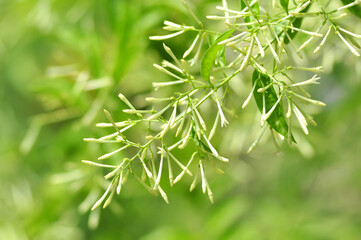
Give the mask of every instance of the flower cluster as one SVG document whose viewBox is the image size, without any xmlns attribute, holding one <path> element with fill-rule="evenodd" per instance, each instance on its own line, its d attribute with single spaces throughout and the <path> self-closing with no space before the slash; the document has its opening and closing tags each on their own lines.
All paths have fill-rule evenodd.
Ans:
<svg viewBox="0 0 361 240">
<path fill-rule="evenodd" d="M 132 175 L 150 192 L 155 194 L 159 193 L 167 203 L 169 199 L 161 186 L 161 181 L 165 168 L 168 173 L 170 186 L 180 181 L 186 174 L 194 178 L 189 190 L 193 190 L 200 178 L 203 193 L 207 193 L 213 203 L 213 195 L 205 173 L 212 168 L 221 173 L 218 164 L 229 160 L 217 150 L 212 141 L 218 128 L 227 126 L 228 120 L 235 112 L 232 103 L 232 81 L 239 81 L 239 74 L 250 75 L 248 71 L 252 71 L 252 86 L 241 107 L 245 108 L 253 98 L 261 115 L 260 119 L 261 133 L 247 151 L 252 151 L 268 128 L 276 141 L 286 139 L 291 143 L 296 141 L 292 133 L 292 121 L 296 120 L 304 133 L 308 134 L 308 124 L 317 124 L 302 106 L 309 103 L 319 106 L 326 106 L 323 102 L 312 99 L 310 95 L 303 87 L 307 85 L 318 84 L 319 74 L 323 68 L 319 66 L 299 66 L 292 60 L 295 55 L 303 59 L 304 50 L 310 47 L 312 42 L 319 42 L 313 53 L 319 52 L 326 42 L 332 32 L 336 34 L 350 51 L 357 56 L 361 54 L 355 49 L 360 47 L 357 42 L 361 36 L 346 29 L 338 24 L 338 20 L 346 16 L 349 9 L 357 17 L 361 17 L 358 11 L 360 0 L 352 1 L 342 1 L 343 5 L 333 5 L 330 0 L 323 4 L 318 1 L 307 0 L 271 2 L 263 5 L 257 0 L 242 0 L 238 9 L 229 9 L 227 1 L 223 0 L 222 5 L 217 7 L 221 15 L 206 16 L 210 20 L 221 21 L 224 25 L 224 31 L 220 32 L 206 29 L 190 8 L 187 2 L 183 1 L 184 5 L 198 26 L 188 26 L 166 21 L 164 29 L 172 33 L 161 36 L 151 36 L 151 40 L 166 40 L 192 32 L 196 33 L 194 39 L 181 57 L 177 57 L 167 45 L 163 44 L 164 49 L 173 61 L 163 61 L 160 65 L 154 64 L 155 68 L 169 76 L 173 80 L 166 82 L 153 82 L 154 90 L 166 87 L 177 86 L 177 91 L 171 96 L 153 97 L 145 98 L 150 104 L 148 109 L 139 110 L 130 103 L 124 95 L 119 94 L 119 98 L 129 107 L 123 112 L 136 116 L 120 122 L 114 121 L 110 113 L 105 111 L 109 123 L 99 123 L 97 127 L 112 127 L 114 132 L 98 139 L 86 138 L 88 142 L 119 144 L 119 148 L 98 158 L 101 162 L 121 152 L 126 156 L 117 165 L 88 161 L 83 162 L 92 165 L 112 170 L 104 177 L 111 180 L 104 194 L 95 204 L 93 209 L 101 205 L 108 206 L 115 192 L 119 193 L 128 176 Z M 131 128 L 143 128 L 146 134 L 141 142 L 127 133 Z M 318 19 L 312 29 L 302 28 L 302 21 L 307 18 L 314 18 Z M 307 79 L 295 79 L 294 74 L 298 71 L 305 71 L 315 74 Z M 216 112 L 212 121 L 205 115 L 210 108 Z M 179 156 L 179 149 L 186 149 L 193 154 L 187 156 Z M 301 43 L 295 40 L 297 35 L 307 40 Z M 280 10 L 275 15 L 270 12 L 275 6 Z M 208 50 L 203 51 L 206 45 Z"/>
</svg>

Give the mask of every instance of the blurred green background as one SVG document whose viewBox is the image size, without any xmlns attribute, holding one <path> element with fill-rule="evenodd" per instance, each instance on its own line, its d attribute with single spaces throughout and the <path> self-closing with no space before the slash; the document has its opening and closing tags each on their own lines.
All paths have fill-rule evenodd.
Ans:
<svg viewBox="0 0 361 240">
<path fill-rule="evenodd" d="M 148 41 L 148 35 L 164 33 L 161 29 L 163 20 L 193 24 L 192 20 L 179 1 L 75 0 L 0 0 L 0 236 L 0 240 L 53 239 L 168 239 L 338 239 L 361 239 L 361 66 L 360 59 L 353 56 L 337 41 L 331 42 L 320 57 L 311 57 L 306 60 L 313 64 L 326 66 L 321 86 L 310 88 L 313 97 L 327 102 L 327 107 L 314 114 L 319 126 L 310 128 L 310 135 L 300 142 L 298 147 L 282 146 L 282 154 L 275 154 L 273 145 L 265 141 L 249 155 L 244 154 L 253 140 L 243 126 L 244 116 L 233 120 L 229 128 L 222 131 L 221 147 L 231 160 L 225 168 L 225 175 L 213 175 L 209 179 L 215 198 L 213 206 L 199 189 L 189 193 L 189 182 L 181 183 L 172 188 L 167 187 L 170 205 L 151 195 L 131 178 L 121 193 L 107 209 L 90 212 L 89 208 L 104 190 L 106 183 L 100 170 L 81 164 L 80 159 L 94 160 L 106 151 L 106 147 L 84 143 L 83 137 L 101 136 L 105 131 L 94 127 L 95 123 L 106 121 L 101 109 L 106 108 L 121 120 L 123 104 L 116 98 L 119 92 L 124 93 L 136 106 L 143 103 L 141 99 L 152 91 L 151 82 L 166 78 L 151 67 L 153 62 L 159 62 L 164 56 L 161 43 Z M 198 16 L 214 13 L 214 8 L 221 1 L 199 0 L 191 2 Z M 184 43 L 176 40 L 168 43 L 179 52 L 186 50 Z M 354 23 L 356 19 L 351 16 L 347 20 Z"/>
</svg>

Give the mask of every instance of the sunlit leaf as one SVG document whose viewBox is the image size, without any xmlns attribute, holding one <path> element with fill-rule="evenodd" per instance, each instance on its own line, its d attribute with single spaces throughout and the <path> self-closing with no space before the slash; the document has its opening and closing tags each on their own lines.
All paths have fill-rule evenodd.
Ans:
<svg viewBox="0 0 361 240">
<path fill-rule="evenodd" d="M 201 74 L 204 80 L 208 81 L 209 83 L 210 79 L 210 75 L 212 68 L 214 62 L 219 52 L 223 49 L 223 45 L 218 45 L 218 43 L 226 39 L 231 36 L 231 35 L 234 31 L 234 29 L 230 29 L 217 38 L 213 44 L 209 47 L 204 56 L 201 63 Z"/>
</svg>

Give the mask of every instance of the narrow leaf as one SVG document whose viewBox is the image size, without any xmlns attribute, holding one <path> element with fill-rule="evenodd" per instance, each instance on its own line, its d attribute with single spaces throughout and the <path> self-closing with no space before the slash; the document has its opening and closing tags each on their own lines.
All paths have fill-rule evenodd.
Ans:
<svg viewBox="0 0 361 240">
<path fill-rule="evenodd" d="M 361 6 L 357 5 L 347 8 L 350 12 L 359 18 L 361 18 Z M 344 5 L 347 5 L 352 3 L 356 1 L 354 0 L 341 0 Z"/>
<path fill-rule="evenodd" d="M 302 23 L 303 19 L 304 18 L 300 18 L 292 17 L 290 21 L 292 22 L 292 26 L 295 28 L 301 28 Z M 292 40 L 297 34 L 299 32 L 292 29 L 288 29 L 287 33 L 290 37 Z M 302 13 L 307 13 L 309 9 L 312 4 L 311 2 L 306 8 L 299 12 Z M 287 44 L 291 41 L 286 37 L 284 39 L 284 43 Z"/>
<path fill-rule="evenodd" d="M 253 14 L 257 16 L 260 14 L 260 10 L 258 2 L 257 2 L 252 5 L 251 10 L 248 9 L 248 13 L 249 11 L 253 16 Z M 244 19 L 245 23 L 249 23 L 257 20 L 254 18 L 256 17 L 252 16 L 246 16 Z M 242 10 L 246 8 L 249 4 L 248 2 L 244 2 L 249 0 L 240 0 L 241 8 Z M 249 29 L 252 29 L 252 25 L 247 25 L 248 30 Z"/>
<path fill-rule="evenodd" d="M 234 29 L 230 29 L 217 38 L 213 44 L 209 47 L 204 56 L 201 63 L 201 74 L 204 80 L 210 82 L 210 75 L 212 68 L 214 62 L 217 56 L 219 51 L 221 51 L 223 47 L 222 45 L 218 45 L 218 43 L 226 39 L 231 36 L 231 35 L 234 31 Z"/>
<path fill-rule="evenodd" d="M 283 8 L 286 12 L 288 14 L 289 14 L 288 11 L 289 0 L 280 0 L 280 3 Z"/>
<path fill-rule="evenodd" d="M 207 144 L 202 141 L 202 140 L 198 138 L 196 131 L 193 126 L 191 130 L 192 137 L 196 145 L 201 148 L 205 151 L 212 154 L 212 153 L 211 149 L 207 146 Z"/>
<path fill-rule="evenodd" d="M 288 138 L 288 126 L 282 109 L 281 102 L 274 107 L 275 105 L 278 99 L 278 97 L 275 90 L 272 86 L 268 88 L 264 91 L 262 93 L 258 92 L 258 89 L 263 88 L 271 83 L 271 79 L 267 75 L 263 74 L 256 69 L 253 74 L 252 84 L 256 86 L 254 89 L 253 93 L 257 106 L 262 113 L 263 107 L 263 95 L 265 99 L 265 112 L 269 112 L 274 106 L 272 113 L 267 119 L 268 124 L 276 131 L 282 135 L 286 138 Z M 292 141 L 295 142 L 295 141 L 292 135 Z"/>
</svg>

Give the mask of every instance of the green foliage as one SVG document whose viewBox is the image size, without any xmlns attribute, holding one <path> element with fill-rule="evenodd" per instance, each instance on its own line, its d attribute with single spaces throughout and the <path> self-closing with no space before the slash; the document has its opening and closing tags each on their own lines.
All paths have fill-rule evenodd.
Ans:
<svg viewBox="0 0 361 240">
<path fill-rule="evenodd" d="M 261 113 L 268 117 L 262 121 L 267 121 L 270 126 L 271 127 L 286 138 L 290 136 L 292 141 L 295 142 L 294 138 L 289 134 L 288 127 L 282 108 L 281 103 L 278 99 L 281 99 L 281 97 L 278 97 L 276 92 L 272 85 L 271 79 L 266 75 L 263 74 L 257 70 L 254 70 L 252 80 L 252 84 L 254 88 L 253 94 L 258 107 Z"/>
<path fill-rule="evenodd" d="M 230 29 L 217 38 L 212 45 L 208 48 L 203 57 L 201 64 L 201 74 L 204 80 L 210 82 L 210 76 L 213 65 L 213 64 L 219 53 L 225 47 L 222 45 L 217 44 L 225 40 L 230 37 L 235 30 L 234 29 Z"/>
<path fill-rule="evenodd" d="M 284 36 L 284 43 L 287 44 L 295 37 L 298 32 L 299 31 L 294 31 L 293 29 L 289 29 L 287 32 L 286 36 Z M 299 29 L 299 27 L 300 29 L 302 24 L 303 18 L 301 17 L 292 16 L 291 19 L 292 17 L 291 23 L 292 21 L 292 26 Z M 304 8 L 300 11 L 301 14 L 306 13 L 307 13 L 312 4 L 313 3 L 310 3 Z"/>
<path fill-rule="evenodd" d="M 286 12 L 288 15 L 288 12 L 289 0 L 280 0 L 280 3 L 283 8 Z"/>
<path fill-rule="evenodd" d="M 357 5 L 357 4 L 361 2 L 359 1 L 347 0 L 341 0 L 342 2 L 345 6 L 346 8 L 348 5 L 348 10 L 353 14 L 358 17 L 361 18 L 361 6 Z"/>
<path fill-rule="evenodd" d="M 245 23 L 252 23 L 252 22 L 257 20 L 257 17 L 260 13 L 259 5 L 258 1 L 253 1 L 251 6 L 248 1 L 249 0 L 240 0 L 241 10 L 246 10 L 250 8 L 250 9 L 252 9 L 247 11 L 251 14 L 246 15 L 244 18 Z M 246 26 L 250 29 L 252 29 L 252 26 Z"/>
</svg>

